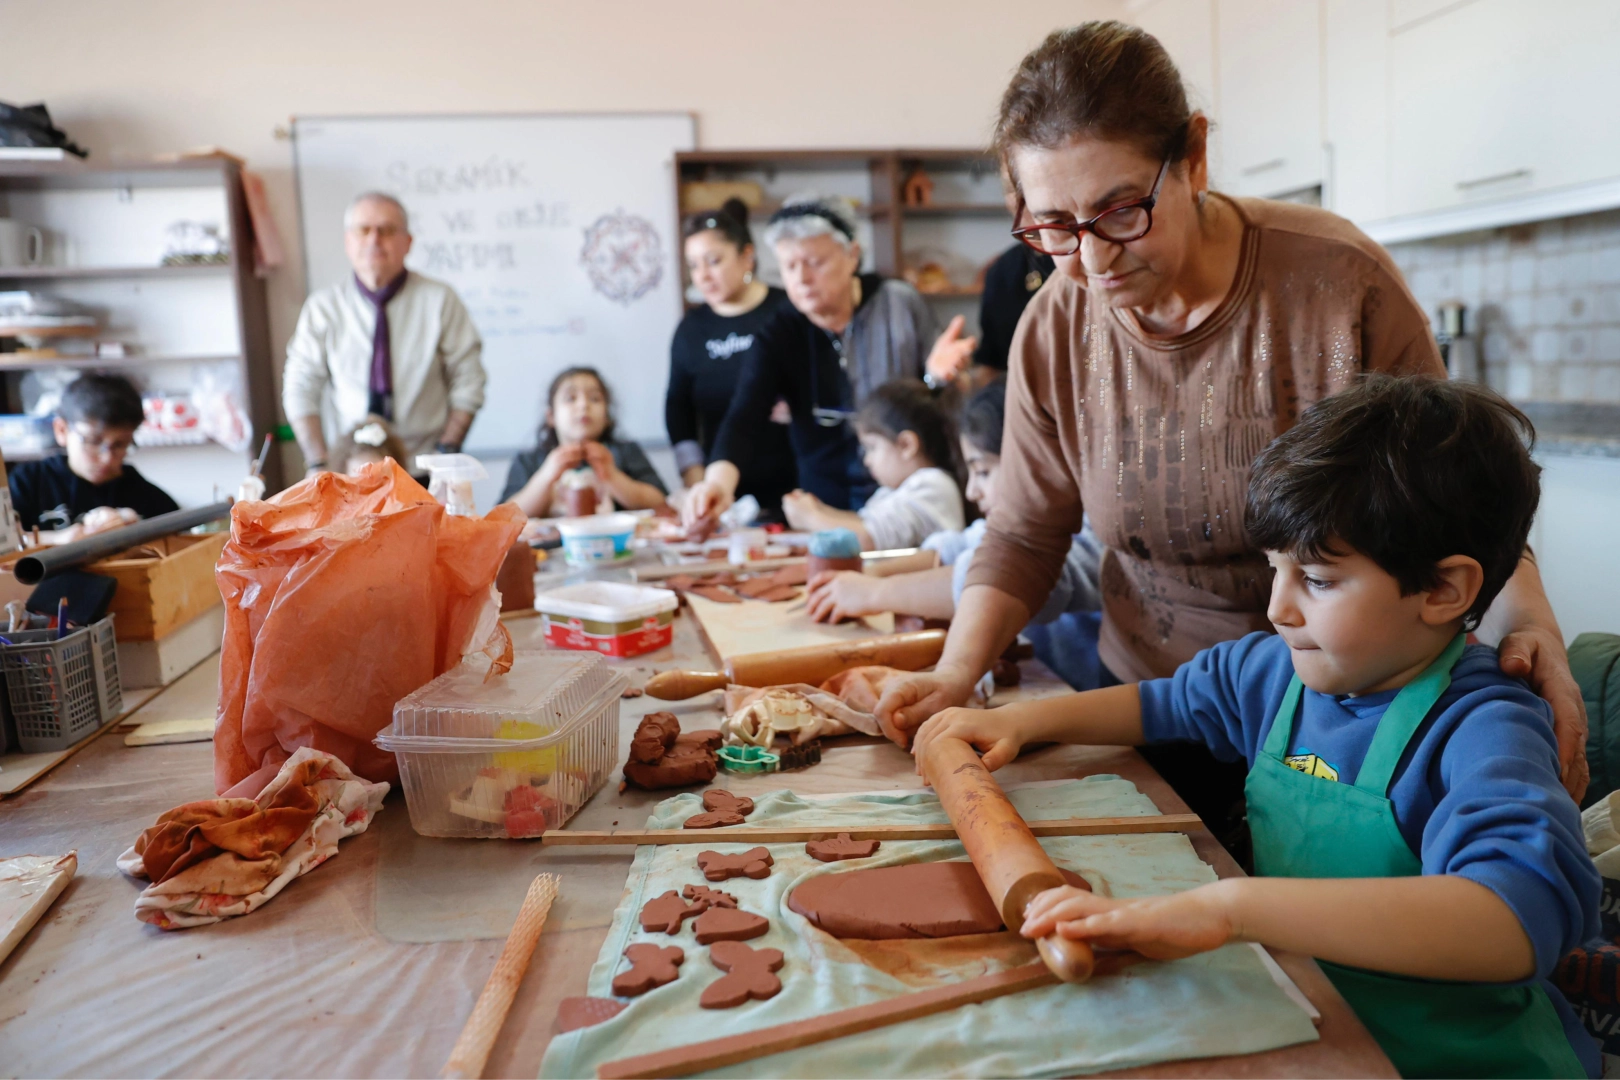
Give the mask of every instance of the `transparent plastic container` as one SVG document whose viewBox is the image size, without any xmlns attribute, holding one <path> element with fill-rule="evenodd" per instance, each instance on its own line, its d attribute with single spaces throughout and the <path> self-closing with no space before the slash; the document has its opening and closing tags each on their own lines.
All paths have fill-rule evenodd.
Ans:
<svg viewBox="0 0 1620 1080">
<path fill-rule="evenodd" d="M 510 672 L 485 681 L 489 661 L 475 655 L 395 704 L 393 724 L 374 739 L 376 746 L 395 753 L 412 826 L 420 835 L 442 837 L 521 838 L 560 827 L 604 785 L 617 766 L 620 695 L 630 680 L 596 654 L 516 651 Z"/>
</svg>

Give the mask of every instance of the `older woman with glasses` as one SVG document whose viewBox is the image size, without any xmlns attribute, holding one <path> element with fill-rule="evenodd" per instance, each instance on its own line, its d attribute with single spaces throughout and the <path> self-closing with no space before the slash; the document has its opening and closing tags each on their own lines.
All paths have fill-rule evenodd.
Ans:
<svg viewBox="0 0 1620 1080">
<path fill-rule="evenodd" d="M 775 402 L 785 401 L 791 413 L 790 431 L 801 489 L 834 509 L 858 510 L 876 487 L 861 462 L 860 445 L 849 421 L 873 389 L 895 378 L 921 378 L 926 370 L 963 367 L 976 342 L 939 334 L 933 314 L 918 292 L 906 283 L 860 272 L 861 247 L 856 238 L 855 216 L 846 200 L 806 196 L 790 199 L 770 220 L 763 236 L 776 255 L 790 305 L 779 310 L 742 369 L 732 402 L 714 440 L 703 479 L 688 490 L 682 517 L 690 524 L 712 519 L 731 503 L 739 478 L 737 463 L 750 461 L 763 439 Z"/>
<path fill-rule="evenodd" d="M 1250 462 L 1306 406 L 1352 384 L 1364 372 L 1445 374 L 1430 326 L 1386 252 L 1349 223 L 1321 209 L 1209 192 L 1205 117 L 1190 110 L 1179 73 L 1158 41 L 1138 28 L 1104 21 L 1054 33 L 1024 59 L 1003 96 L 994 140 L 1019 196 L 1014 236 L 1055 260 L 1057 270 L 1028 305 L 1013 342 L 999 495 L 935 672 L 912 676 L 887 692 L 876 710 L 887 731 L 900 743 L 934 713 L 966 702 L 976 682 L 1045 600 L 1086 511 L 1106 548 L 1101 571 L 1104 615 L 1099 652 L 1114 681 L 1168 676 L 1203 647 L 1265 629 L 1272 571 L 1242 531 Z M 1585 711 L 1533 559 L 1528 553 L 1478 632 L 1498 647 L 1503 670 L 1526 678 L 1552 706 L 1566 785 L 1577 797 L 1585 786 Z M 1206 758 L 1188 771 L 1208 778 L 1215 764 Z M 1224 818 L 1230 806 L 1204 803 L 1205 814 Z"/>
</svg>

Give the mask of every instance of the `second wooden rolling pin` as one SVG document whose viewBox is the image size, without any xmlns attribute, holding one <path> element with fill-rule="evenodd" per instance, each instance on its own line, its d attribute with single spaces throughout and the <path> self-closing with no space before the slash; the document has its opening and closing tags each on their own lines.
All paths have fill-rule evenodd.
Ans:
<svg viewBox="0 0 1620 1080">
<path fill-rule="evenodd" d="M 1067 883 L 971 746 L 958 738 L 937 738 L 928 745 L 923 762 L 924 776 L 935 790 L 968 855 L 1009 930 L 1017 931 L 1023 924 L 1025 907 L 1039 893 Z M 1054 975 L 1067 982 L 1082 982 L 1089 978 L 1096 960 L 1089 944 L 1054 934 L 1035 942 L 1042 959 Z"/>
<path fill-rule="evenodd" d="M 947 633 L 942 630 L 929 630 L 842 643 L 737 655 L 726 660 L 722 672 L 678 671 L 660 672 L 648 680 L 643 689 L 647 695 L 664 700 L 679 700 L 732 684 L 753 687 L 765 687 L 796 683 L 819 685 L 834 674 L 856 667 L 878 665 L 911 671 L 920 670 L 936 663 L 942 654 Z"/>
</svg>

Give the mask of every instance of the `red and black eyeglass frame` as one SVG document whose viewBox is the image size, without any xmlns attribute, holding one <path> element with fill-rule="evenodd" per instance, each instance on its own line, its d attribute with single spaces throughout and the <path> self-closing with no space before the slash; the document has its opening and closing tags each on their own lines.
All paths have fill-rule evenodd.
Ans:
<svg viewBox="0 0 1620 1080">
<path fill-rule="evenodd" d="M 1152 215 L 1172 159 L 1166 158 L 1161 167 L 1150 192 L 1147 196 L 1111 207 L 1085 221 L 1073 223 L 1047 223 L 1019 227 L 1015 223 L 1023 218 L 1026 207 L 1020 195 L 1011 235 L 1039 254 L 1062 257 L 1073 254 L 1079 250 L 1081 234 L 1088 231 L 1109 243 L 1127 243 L 1144 237 L 1152 229 Z M 1097 226 L 1111 215 L 1130 210 L 1144 210 L 1144 222 L 1139 230 L 1130 231 L 1128 235 L 1111 235 Z M 1051 252 L 1040 244 L 1040 234 L 1047 231 L 1064 233 L 1074 236 L 1073 251 Z"/>
</svg>

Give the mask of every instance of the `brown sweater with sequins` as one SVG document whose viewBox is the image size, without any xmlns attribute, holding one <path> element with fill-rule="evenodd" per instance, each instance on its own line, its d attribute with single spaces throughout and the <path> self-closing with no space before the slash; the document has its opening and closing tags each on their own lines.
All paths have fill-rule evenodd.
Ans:
<svg viewBox="0 0 1620 1080">
<path fill-rule="evenodd" d="M 966 582 L 991 585 L 1019 598 L 1032 612 L 1041 609 L 1086 511 L 1106 548 L 1101 573 L 1104 614 L 1100 653 L 1109 670 L 1124 681 L 1167 676 L 1199 650 L 1270 625 L 1265 616 L 1272 576 L 1264 555 L 1247 544 L 1241 519 L 1251 462 L 1261 448 L 1295 421 L 1302 408 L 1345 387 L 1363 371 L 1445 374 L 1429 324 L 1387 253 L 1348 222 L 1321 209 L 1254 199 L 1230 200 L 1246 221 L 1239 266 L 1230 294 L 1206 321 L 1184 336 L 1154 337 L 1143 332 L 1131 312 L 1089 302 L 1085 286 L 1058 273 L 1033 298 L 1014 336 L 997 502 Z"/>
</svg>

